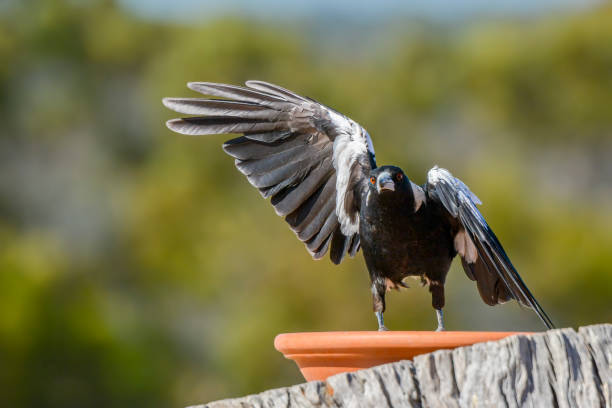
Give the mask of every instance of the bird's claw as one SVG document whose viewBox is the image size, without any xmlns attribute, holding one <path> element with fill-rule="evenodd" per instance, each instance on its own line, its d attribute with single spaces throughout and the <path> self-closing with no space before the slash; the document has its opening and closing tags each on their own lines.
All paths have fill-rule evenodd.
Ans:
<svg viewBox="0 0 612 408">
<path fill-rule="evenodd" d="M 382 325 L 384 326 L 380 326 L 378 329 L 378 331 L 389 331 L 388 327 L 387 329 L 386 326 Z"/>
</svg>

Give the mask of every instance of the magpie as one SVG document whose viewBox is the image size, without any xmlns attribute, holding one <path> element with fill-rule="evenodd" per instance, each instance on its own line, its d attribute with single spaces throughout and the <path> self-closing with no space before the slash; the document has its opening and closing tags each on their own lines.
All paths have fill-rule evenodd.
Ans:
<svg viewBox="0 0 612 408">
<path fill-rule="evenodd" d="M 187 135 L 242 134 L 222 144 L 224 151 L 235 159 L 235 165 L 272 205 L 279 216 L 283 217 L 314 259 L 320 259 L 328 253 L 333 264 L 339 264 L 347 254 L 352 258 L 361 248 L 370 275 L 373 306 L 379 330 L 387 330 L 384 324 L 385 296 L 387 291 L 407 286 L 403 280 L 410 276 L 419 278 L 428 286 L 437 318 L 437 331 L 443 330 L 444 284 L 452 261 L 458 253 L 466 276 L 475 282 L 482 300 L 492 306 L 514 299 L 535 311 L 547 328 L 554 328 L 552 322 L 524 283 L 495 235 L 477 208 L 482 203 L 466 185 L 447 170 L 436 166 L 429 170 L 426 182 L 420 186 L 412 182 L 398 166 L 377 166 L 373 144 L 368 132 L 356 122 L 329 107 L 276 85 L 260 81 L 247 81 L 245 87 L 205 82 L 188 82 L 189 88 L 210 98 L 163 98 L 163 104 L 174 111 L 192 116 L 169 120 L 166 124 L 170 130 Z"/>
</svg>

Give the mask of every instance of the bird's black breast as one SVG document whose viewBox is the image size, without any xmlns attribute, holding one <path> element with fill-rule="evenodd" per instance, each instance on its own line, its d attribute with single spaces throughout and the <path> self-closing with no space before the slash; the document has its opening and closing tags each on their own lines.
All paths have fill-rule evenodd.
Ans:
<svg viewBox="0 0 612 408">
<path fill-rule="evenodd" d="M 382 276 L 398 283 L 407 276 L 426 275 L 430 280 L 443 280 L 456 253 L 454 249 L 451 226 L 438 204 L 430 201 L 422 205 L 417 212 L 413 212 L 413 198 L 397 192 L 384 192 L 380 194 L 373 191 L 365 194 L 360 214 L 360 233 L 363 252 L 371 277 Z"/>
</svg>

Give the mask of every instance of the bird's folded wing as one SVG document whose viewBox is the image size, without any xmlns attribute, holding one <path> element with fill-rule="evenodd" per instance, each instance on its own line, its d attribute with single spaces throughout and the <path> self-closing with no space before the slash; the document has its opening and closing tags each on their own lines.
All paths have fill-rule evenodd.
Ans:
<svg viewBox="0 0 612 408">
<path fill-rule="evenodd" d="M 234 157 L 236 166 L 259 191 L 266 198 L 270 197 L 277 214 L 284 218 L 315 259 L 323 257 L 331 247 L 330 257 L 334 263 L 340 263 L 346 253 L 353 256 L 359 248 L 359 207 L 361 190 L 371 168 L 375 167 L 374 151 L 368 134 L 360 125 L 343 115 L 309 98 L 303 97 L 281 87 L 260 81 L 247 81 L 247 87 L 213 83 L 189 83 L 188 87 L 203 94 L 226 99 L 188 98 L 164 98 L 164 105 L 180 113 L 198 116 L 169 120 L 166 125 L 173 131 L 184 134 L 197 135 L 239 133 L 243 136 L 227 141 L 223 147 L 226 153 Z"/>
<path fill-rule="evenodd" d="M 524 305 L 533 309 L 548 328 L 554 327 L 551 321 L 529 290 L 512 264 L 499 241 L 476 206 L 480 201 L 462 181 L 452 176 L 450 172 L 437 166 L 429 171 L 427 179 L 426 190 L 429 199 L 435 200 L 442 204 L 450 217 L 459 222 L 459 228 L 454 240 L 455 248 L 462 258 L 463 268 L 470 279 L 475 280 L 480 294 L 485 303 L 492 305 L 515 299 Z"/>
</svg>

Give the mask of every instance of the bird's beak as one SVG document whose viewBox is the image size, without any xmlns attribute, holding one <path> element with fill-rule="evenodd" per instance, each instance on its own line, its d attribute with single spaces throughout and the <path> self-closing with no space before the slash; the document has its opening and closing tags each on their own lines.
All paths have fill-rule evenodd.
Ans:
<svg viewBox="0 0 612 408">
<path fill-rule="evenodd" d="M 378 177 L 377 182 L 377 192 L 380 193 L 383 191 L 387 190 L 391 191 L 395 191 L 395 184 L 392 179 L 390 174 L 386 173 L 383 173 L 382 175 Z"/>
</svg>

